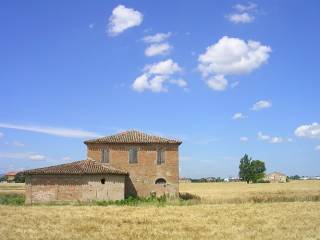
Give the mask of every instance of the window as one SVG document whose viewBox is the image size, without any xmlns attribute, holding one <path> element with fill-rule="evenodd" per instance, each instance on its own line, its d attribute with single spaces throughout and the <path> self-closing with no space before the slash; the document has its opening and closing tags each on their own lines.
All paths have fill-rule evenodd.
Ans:
<svg viewBox="0 0 320 240">
<path fill-rule="evenodd" d="M 101 184 L 105 184 L 105 179 L 103 179 L 105 178 L 101 179 Z"/>
<path fill-rule="evenodd" d="M 166 180 L 163 178 L 158 178 L 155 182 L 155 184 L 166 184 Z"/>
<path fill-rule="evenodd" d="M 136 147 L 132 147 L 134 148 L 130 148 L 129 151 L 129 163 L 131 164 L 138 163 L 138 152 Z"/>
<path fill-rule="evenodd" d="M 102 149 L 101 156 L 101 163 L 109 163 L 109 149 Z"/>
<path fill-rule="evenodd" d="M 157 150 L 157 164 L 160 165 L 165 163 L 165 150 L 161 148 Z"/>
</svg>

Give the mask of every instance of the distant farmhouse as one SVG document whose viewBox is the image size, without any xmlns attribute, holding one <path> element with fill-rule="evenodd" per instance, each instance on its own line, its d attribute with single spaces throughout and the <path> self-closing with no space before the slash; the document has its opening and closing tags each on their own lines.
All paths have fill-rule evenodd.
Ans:
<svg viewBox="0 0 320 240">
<path fill-rule="evenodd" d="M 15 179 L 15 177 L 17 173 L 18 172 L 9 172 L 5 174 L 6 181 L 9 183 L 13 183 Z"/>
<path fill-rule="evenodd" d="M 282 183 L 286 182 L 286 180 L 287 176 L 285 174 L 278 172 L 273 172 L 271 173 L 266 175 L 264 179 L 264 180 L 268 181 L 272 183 Z"/>
<path fill-rule="evenodd" d="M 132 130 L 109 136 L 85 141 L 87 148 L 87 159 L 80 161 L 48 167 L 24 171 L 26 178 L 26 203 L 56 202 L 63 201 L 79 201 L 83 202 L 95 200 L 120 200 L 130 196 L 136 196 L 143 197 L 151 194 L 177 196 L 179 192 L 179 146 L 182 142 L 180 141 L 147 134 L 138 131 Z"/>
</svg>

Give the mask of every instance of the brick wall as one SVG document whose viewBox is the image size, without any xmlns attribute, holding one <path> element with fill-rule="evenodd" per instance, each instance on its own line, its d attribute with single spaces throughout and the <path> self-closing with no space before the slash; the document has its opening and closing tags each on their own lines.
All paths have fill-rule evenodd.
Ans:
<svg viewBox="0 0 320 240">
<path fill-rule="evenodd" d="M 151 192 L 156 192 L 157 195 L 166 194 L 174 196 L 177 196 L 179 191 L 179 144 L 138 144 L 134 145 L 126 144 L 101 144 L 91 143 L 86 146 L 88 146 L 87 157 L 99 161 L 101 160 L 101 151 L 104 147 L 109 149 L 109 165 L 118 168 L 123 169 L 129 172 L 129 176 L 126 180 L 126 197 L 131 196 L 149 196 Z M 129 164 L 129 149 L 132 147 L 137 147 L 138 151 L 138 163 L 133 164 Z M 161 165 L 157 165 L 157 151 L 160 147 L 165 149 L 165 163 Z M 163 178 L 166 180 L 167 184 L 155 184 L 156 179 Z"/>
<path fill-rule="evenodd" d="M 264 179 L 269 181 L 272 182 L 286 182 L 286 176 L 280 174 L 274 173 L 270 173 L 272 174 L 268 174 Z"/>
<path fill-rule="evenodd" d="M 61 202 L 70 201 L 78 201 L 85 202 L 93 200 L 119 200 L 124 199 L 125 185 L 125 176 L 121 175 L 63 175 L 59 176 L 55 175 L 33 175 L 26 177 L 26 203 L 30 204 L 33 203 Z M 105 183 L 101 184 L 101 179 L 105 179 Z"/>
</svg>

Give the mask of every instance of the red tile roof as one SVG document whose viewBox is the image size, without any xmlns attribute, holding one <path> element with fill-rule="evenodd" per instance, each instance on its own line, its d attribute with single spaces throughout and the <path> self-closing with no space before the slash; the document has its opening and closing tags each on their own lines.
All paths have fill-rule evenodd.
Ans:
<svg viewBox="0 0 320 240">
<path fill-rule="evenodd" d="M 118 169 L 115 168 L 101 163 L 93 160 L 81 160 L 83 161 L 78 161 L 70 163 L 53 166 L 35 169 L 27 170 L 23 172 L 26 175 L 73 175 L 94 174 L 111 174 L 126 175 L 127 173 L 126 171 Z"/>
<path fill-rule="evenodd" d="M 18 173 L 16 172 L 9 172 L 4 175 L 8 176 L 14 176 Z"/>
<path fill-rule="evenodd" d="M 158 143 L 177 144 L 181 144 L 182 142 L 178 140 L 174 139 L 170 139 L 158 136 L 148 134 L 134 130 L 129 130 L 131 131 L 127 131 L 117 134 L 113 135 L 85 141 L 84 143 L 86 144 L 91 143 L 144 143 L 142 144 L 149 143 Z"/>
</svg>

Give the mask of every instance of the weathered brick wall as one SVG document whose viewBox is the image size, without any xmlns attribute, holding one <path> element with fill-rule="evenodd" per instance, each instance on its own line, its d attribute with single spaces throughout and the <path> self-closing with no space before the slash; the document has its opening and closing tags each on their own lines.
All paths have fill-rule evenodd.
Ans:
<svg viewBox="0 0 320 240">
<path fill-rule="evenodd" d="M 101 150 L 107 147 L 109 150 L 109 165 L 117 168 L 124 169 L 129 172 L 129 177 L 126 181 L 126 197 L 130 195 L 133 196 L 149 196 L 151 192 L 156 192 L 158 194 L 166 194 L 174 196 L 177 196 L 179 191 L 179 144 L 139 144 L 135 145 L 125 144 L 88 144 L 87 157 L 101 162 Z M 129 164 L 129 149 L 134 146 L 138 148 L 138 163 L 133 164 Z M 165 163 L 161 165 L 157 165 L 157 148 L 165 148 Z M 162 185 L 154 184 L 157 178 L 164 178 L 168 184 Z"/>
<path fill-rule="evenodd" d="M 277 174 L 270 174 L 266 176 L 265 179 L 266 180 L 270 181 L 271 182 L 286 182 L 286 176 L 281 175 Z"/>
<path fill-rule="evenodd" d="M 264 180 L 267 180 L 271 182 L 286 182 L 286 176 L 280 174 L 274 173 L 270 173 L 272 174 L 267 174 L 269 175 L 265 176 Z"/>
<path fill-rule="evenodd" d="M 26 203 L 64 202 L 65 201 L 78 201 L 85 202 L 93 200 L 119 200 L 124 199 L 125 185 L 125 176 L 121 175 L 63 175 L 59 176 L 55 175 L 34 175 L 26 177 Z M 101 179 L 105 179 L 105 184 L 101 184 Z"/>
</svg>

